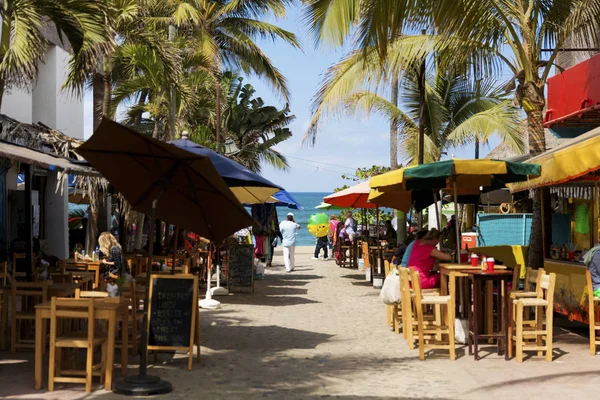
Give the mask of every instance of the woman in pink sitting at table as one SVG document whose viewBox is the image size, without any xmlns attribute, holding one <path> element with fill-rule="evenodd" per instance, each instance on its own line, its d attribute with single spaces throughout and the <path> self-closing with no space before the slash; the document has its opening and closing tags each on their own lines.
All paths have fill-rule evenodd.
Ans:
<svg viewBox="0 0 600 400">
<path fill-rule="evenodd" d="M 413 268 L 419 273 L 421 288 L 424 289 L 438 288 L 440 283 L 438 274 L 432 271 L 435 264 L 436 260 L 451 261 L 451 256 L 441 251 L 437 250 L 436 246 L 439 243 L 440 233 L 437 229 L 431 229 L 421 240 L 416 240 L 413 246 L 408 263 L 408 268 Z"/>
</svg>

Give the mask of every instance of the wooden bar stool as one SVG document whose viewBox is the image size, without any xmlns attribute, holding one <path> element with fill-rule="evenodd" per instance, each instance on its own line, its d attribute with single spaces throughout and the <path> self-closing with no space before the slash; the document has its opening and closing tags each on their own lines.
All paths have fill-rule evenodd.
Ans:
<svg viewBox="0 0 600 400">
<path fill-rule="evenodd" d="M 106 338 L 95 336 L 94 298 L 83 299 L 61 298 L 53 297 L 51 301 L 49 374 L 48 381 L 48 390 L 53 391 L 56 382 L 65 383 L 84 383 L 86 392 L 92 392 L 92 376 L 104 376 L 106 366 L 107 344 Z M 61 355 L 62 349 L 86 349 L 86 366 L 85 371 L 73 370 L 62 370 Z M 59 319 L 74 319 L 72 318 L 87 320 L 87 329 L 83 331 L 65 334 L 58 333 Z M 93 352 L 95 347 L 101 347 L 102 351 L 101 364 L 93 365 Z"/>
<path fill-rule="evenodd" d="M 414 301 L 417 318 L 417 323 L 419 350 L 419 356 L 420 360 L 425 360 L 425 349 L 443 349 L 449 351 L 450 360 L 455 360 L 454 310 L 451 303 L 451 296 L 432 295 L 424 296 L 421 290 L 419 275 L 412 267 L 410 270 L 410 281 L 414 295 Z M 427 321 L 424 316 L 424 306 L 431 306 L 434 314 L 434 324 Z M 441 311 L 443 306 L 445 309 L 445 318 L 442 318 Z M 447 336 L 447 341 L 440 340 L 443 336 Z M 428 344 L 425 342 L 426 336 L 429 340 Z M 445 325 L 440 322 L 444 320 Z"/>
<path fill-rule="evenodd" d="M 590 271 L 586 269 L 587 294 L 588 296 L 588 321 L 589 325 L 590 347 L 590 355 L 596 355 L 596 346 L 600 344 L 600 341 L 596 339 L 596 330 L 600 329 L 600 323 L 596 322 L 596 315 L 595 310 L 597 303 L 600 303 L 600 297 L 595 297 L 593 288 L 592 283 Z"/>
<path fill-rule="evenodd" d="M 552 359 L 553 329 L 553 319 L 554 305 L 553 300 L 556 278 L 556 274 L 552 273 L 542 275 L 536 298 L 523 298 L 516 300 L 516 313 L 514 322 L 516 334 L 511 338 L 515 341 L 516 349 L 516 356 L 517 362 L 523 362 L 523 352 L 527 350 L 536 350 L 540 357 L 544 351 L 546 360 L 551 363 Z M 535 327 L 530 327 L 524 320 L 524 311 L 525 307 L 534 307 L 539 309 L 537 315 Z M 543 314 L 545 311 L 545 330 L 543 326 Z"/>
</svg>

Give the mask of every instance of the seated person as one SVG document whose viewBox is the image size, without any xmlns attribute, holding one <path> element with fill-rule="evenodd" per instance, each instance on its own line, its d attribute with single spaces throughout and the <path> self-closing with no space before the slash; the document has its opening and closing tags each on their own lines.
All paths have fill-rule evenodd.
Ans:
<svg viewBox="0 0 600 400">
<path fill-rule="evenodd" d="M 429 289 L 439 287 L 440 281 L 439 274 L 433 272 L 436 260 L 451 261 L 451 256 L 443 252 L 439 251 L 436 247 L 439 242 L 440 232 L 436 229 L 432 229 L 421 239 L 414 242 L 409 259 L 408 266 L 414 268 L 419 274 L 421 289 Z"/>
<path fill-rule="evenodd" d="M 410 242 L 407 246 L 401 258 L 401 261 L 399 265 L 403 267 L 407 267 L 408 265 L 409 258 L 413 247 L 416 240 L 420 240 L 421 239 L 426 235 L 428 231 L 426 230 L 420 230 L 416 235 L 416 239 L 411 241 Z M 406 240 L 409 241 L 409 239 Z"/>
<path fill-rule="evenodd" d="M 387 220 L 385 223 L 385 230 L 384 239 L 389 243 L 396 243 L 397 239 L 397 233 L 395 229 L 394 229 L 392 225 L 391 220 Z"/>
<path fill-rule="evenodd" d="M 395 245 L 393 249 L 393 256 L 391 261 L 393 265 L 397 266 L 399 264 L 407 250 L 407 247 L 405 243 L 404 243 L 400 245 Z"/>
</svg>

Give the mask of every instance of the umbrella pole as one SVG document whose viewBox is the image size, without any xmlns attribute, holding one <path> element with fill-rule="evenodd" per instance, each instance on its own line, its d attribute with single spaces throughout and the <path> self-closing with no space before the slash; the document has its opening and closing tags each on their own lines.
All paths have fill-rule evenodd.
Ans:
<svg viewBox="0 0 600 400">
<path fill-rule="evenodd" d="M 377 206 L 376 209 L 376 238 L 379 239 L 379 233 L 380 225 L 379 216 L 380 218 L 379 210 L 379 206 Z"/>
<path fill-rule="evenodd" d="M 435 208 L 435 212 L 437 221 L 438 228 L 441 232 L 442 226 L 441 217 L 440 212 L 441 214 L 441 205 L 439 210 L 438 208 L 438 198 L 439 193 L 435 190 L 433 190 L 434 204 Z"/>
<path fill-rule="evenodd" d="M 177 226 L 175 229 L 174 236 L 175 234 L 174 243 L 173 253 L 172 262 L 172 269 L 171 274 L 175 275 L 175 267 L 176 259 L 178 244 L 179 227 Z"/>
<path fill-rule="evenodd" d="M 456 220 L 455 224 L 456 246 L 456 259 L 459 264 L 460 261 L 460 240 L 459 233 L 458 216 L 457 189 L 456 178 L 454 178 L 453 181 L 454 203 Z"/>
<path fill-rule="evenodd" d="M 171 383 L 162 380 L 156 376 L 147 375 L 147 360 L 148 332 L 149 328 L 148 323 L 149 290 L 150 286 L 152 272 L 153 252 L 153 243 L 155 231 L 156 208 L 158 199 L 162 194 L 162 191 L 152 202 L 151 220 L 149 236 L 149 249 L 148 260 L 149 266 L 146 273 L 146 291 L 143 312 L 144 310 L 143 327 L 141 341 L 142 348 L 140 354 L 140 358 L 139 375 L 127 377 L 122 380 L 115 383 L 114 388 L 114 392 L 118 394 L 144 396 L 158 394 L 165 394 L 172 391 L 172 387 Z"/>
</svg>

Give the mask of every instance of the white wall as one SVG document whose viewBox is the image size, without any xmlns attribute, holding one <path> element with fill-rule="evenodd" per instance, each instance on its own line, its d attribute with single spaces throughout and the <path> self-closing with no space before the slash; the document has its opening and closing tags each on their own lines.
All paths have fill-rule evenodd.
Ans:
<svg viewBox="0 0 600 400">
<path fill-rule="evenodd" d="M 5 92 L 2 103 L 1 113 L 24 123 L 32 123 L 32 97 L 30 93 L 23 89 L 12 88 Z"/>
<path fill-rule="evenodd" d="M 68 253 L 68 189 L 66 179 L 62 184 L 62 194 L 60 188 L 57 192 L 58 172 L 49 172 L 46 188 L 46 226 L 45 224 L 48 253 L 62 259 L 68 259 Z"/>
</svg>

